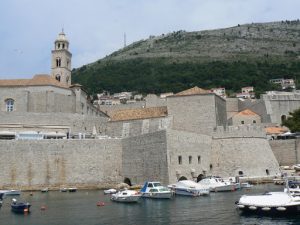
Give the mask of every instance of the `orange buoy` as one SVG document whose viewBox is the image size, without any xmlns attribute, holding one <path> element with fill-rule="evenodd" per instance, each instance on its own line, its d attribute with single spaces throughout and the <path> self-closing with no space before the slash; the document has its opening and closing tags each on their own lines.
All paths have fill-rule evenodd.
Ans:
<svg viewBox="0 0 300 225">
<path fill-rule="evenodd" d="M 106 204 L 103 202 L 97 202 L 97 206 L 104 206 Z"/>
</svg>

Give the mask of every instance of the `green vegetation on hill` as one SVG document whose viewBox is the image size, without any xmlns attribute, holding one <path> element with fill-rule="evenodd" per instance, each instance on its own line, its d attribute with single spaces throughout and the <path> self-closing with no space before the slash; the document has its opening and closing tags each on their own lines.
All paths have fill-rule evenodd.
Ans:
<svg viewBox="0 0 300 225">
<path fill-rule="evenodd" d="M 209 31 L 193 32 L 186 32 L 182 31 L 138 41 L 94 63 L 79 68 L 72 71 L 72 83 L 81 83 L 90 94 L 95 94 L 106 90 L 111 92 L 134 91 L 145 93 L 177 92 L 195 86 L 203 88 L 224 87 L 230 92 L 239 92 L 241 87 L 248 86 L 253 86 L 258 94 L 267 90 L 273 90 L 279 87 L 270 84 L 268 79 L 281 78 L 287 78 L 300 79 L 300 25 L 299 20 L 295 21 L 260 24 L 248 24 L 230 28 Z"/>
</svg>

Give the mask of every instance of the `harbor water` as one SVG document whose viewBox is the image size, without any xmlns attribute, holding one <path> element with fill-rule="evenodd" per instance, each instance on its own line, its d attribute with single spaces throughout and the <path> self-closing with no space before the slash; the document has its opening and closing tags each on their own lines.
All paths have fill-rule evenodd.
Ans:
<svg viewBox="0 0 300 225">
<path fill-rule="evenodd" d="M 235 203 L 241 195 L 245 194 L 262 193 L 266 191 L 282 191 L 284 186 L 276 186 L 272 184 L 266 185 L 257 185 L 248 190 L 239 190 L 234 192 L 212 193 L 208 196 L 202 197 L 191 197 L 177 196 L 170 200 L 146 199 L 141 199 L 139 203 L 118 203 L 110 201 L 109 195 L 104 195 L 101 190 L 94 191 L 80 190 L 74 193 L 53 191 L 47 193 L 33 192 L 32 197 L 29 192 L 24 192 L 16 199 L 24 199 L 32 204 L 31 213 L 27 214 L 16 214 L 10 211 L 10 204 L 11 198 L 5 198 L 2 206 L 0 210 L 0 225 L 78 225 L 102 225 L 106 224 L 111 225 L 121 224 L 140 225 L 156 225 L 160 224 L 165 225 L 175 225 L 212 224 L 216 225 L 231 224 L 271 224 L 280 224 L 284 225 L 289 224 L 300 224 L 300 216 L 284 217 L 276 217 L 246 216 L 242 215 L 236 210 Z M 96 206 L 100 202 L 104 206 Z"/>
</svg>

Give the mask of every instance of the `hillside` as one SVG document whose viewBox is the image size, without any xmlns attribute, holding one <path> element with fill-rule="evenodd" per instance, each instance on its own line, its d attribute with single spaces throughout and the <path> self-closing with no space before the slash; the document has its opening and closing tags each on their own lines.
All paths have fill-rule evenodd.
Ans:
<svg viewBox="0 0 300 225">
<path fill-rule="evenodd" d="M 159 36 L 151 36 L 146 40 L 140 40 L 100 60 L 72 71 L 73 83 L 82 83 L 91 94 L 107 90 L 112 92 L 127 91 L 137 91 L 147 93 L 156 93 L 172 91 L 176 92 L 195 85 L 205 88 L 217 87 L 221 86 L 232 91 L 237 91 L 243 86 L 253 85 L 258 92 L 273 88 L 268 82 L 269 79 L 282 77 L 300 79 L 300 22 L 298 20 L 267 23 L 257 23 L 241 25 L 234 27 L 222 29 L 192 32 L 179 31 Z"/>
</svg>

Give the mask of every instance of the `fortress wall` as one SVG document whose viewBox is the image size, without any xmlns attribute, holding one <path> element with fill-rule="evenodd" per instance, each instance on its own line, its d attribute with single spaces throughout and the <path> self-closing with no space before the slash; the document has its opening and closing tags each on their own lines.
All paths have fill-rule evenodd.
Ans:
<svg viewBox="0 0 300 225">
<path fill-rule="evenodd" d="M 245 137 L 256 137 L 265 138 L 266 140 L 266 136 L 265 132 L 261 126 L 257 125 L 242 125 L 238 126 L 229 126 L 224 129 L 224 127 L 222 126 L 218 126 L 212 134 L 213 137 L 216 138 L 233 138 L 240 137 L 238 138 Z"/>
<path fill-rule="evenodd" d="M 235 176 L 239 175 L 239 171 L 242 171 L 244 176 L 267 176 L 269 172 L 270 176 L 279 174 L 279 166 L 277 161 L 272 151 L 268 142 L 265 138 L 255 137 L 241 138 L 235 137 L 237 138 L 225 138 L 213 139 L 212 143 L 211 162 L 211 172 L 212 174 L 226 177 L 231 176 Z"/>
<path fill-rule="evenodd" d="M 212 140 L 211 136 L 182 131 L 168 129 L 167 132 L 168 161 L 169 167 L 169 171 L 170 183 L 175 183 L 181 176 L 185 176 L 188 179 L 192 179 L 204 173 L 209 174 L 210 155 L 211 149 L 211 144 Z M 178 156 L 181 156 L 182 163 L 180 165 L 179 161 Z"/>
<path fill-rule="evenodd" d="M 169 115 L 173 116 L 173 129 L 185 131 L 189 132 L 204 133 L 204 134 L 211 133 L 211 131 L 217 124 L 216 105 L 215 100 L 216 96 L 213 94 L 202 94 L 204 95 L 182 96 L 172 96 L 167 98 L 167 102 L 168 112 Z M 226 109 L 224 112 L 226 118 Z"/>
<path fill-rule="evenodd" d="M 9 188 L 19 188 L 23 189 L 32 188 L 39 188 L 42 186 L 54 187 L 75 185 L 78 187 L 91 187 L 95 188 L 106 183 L 114 183 L 122 181 L 120 176 L 122 167 L 122 147 L 120 139 L 103 139 L 101 140 L 51 140 L 29 141 L 0 141 L 0 189 Z"/>
<path fill-rule="evenodd" d="M 167 106 L 167 99 L 165 98 L 161 98 L 158 96 L 154 94 L 148 94 L 145 99 L 145 107 L 149 108 L 150 107 L 156 107 Z"/>
<path fill-rule="evenodd" d="M 100 110 L 105 113 L 109 115 L 113 115 L 116 111 L 128 109 L 144 108 L 145 104 L 145 101 L 137 101 L 133 103 L 122 104 L 116 105 L 99 105 Z"/>
<path fill-rule="evenodd" d="M 269 143 L 275 156 L 277 159 L 279 164 L 284 166 L 289 165 L 289 166 L 300 163 L 300 140 L 298 139 L 291 139 L 289 140 L 273 140 L 269 141 Z"/>
<path fill-rule="evenodd" d="M 123 169 L 122 174 L 125 178 L 129 178 L 133 184 L 142 184 L 146 181 L 159 181 L 166 185 L 169 183 L 168 175 L 167 152 L 167 148 L 166 131 L 165 130 L 152 133 L 146 134 L 139 136 L 126 138 L 122 140 L 123 150 Z"/>
<path fill-rule="evenodd" d="M 92 133 L 93 127 L 95 126 L 98 134 L 105 134 L 106 127 L 106 123 L 108 119 L 107 117 L 81 115 L 79 114 L 57 113 L 33 113 L 11 112 L 8 113 L 4 112 L 0 112 L 0 125 L 9 124 L 31 125 L 34 127 L 30 130 L 35 130 L 34 125 L 56 125 L 69 126 L 71 130 L 71 133 L 79 133 L 77 132 L 86 133 Z M 20 131 L 25 129 L 21 128 L 11 128 L 3 127 L 5 128 L 0 128 L 0 130 Z M 31 129 L 26 127 L 26 131 Z"/>
<path fill-rule="evenodd" d="M 230 118 L 238 112 L 239 112 L 238 103 L 238 98 L 228 98 L 226 99 L 226 103 L 227 119 L 229 119 Z"/>
</svg>

